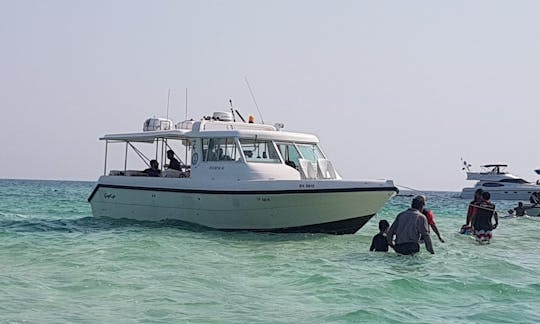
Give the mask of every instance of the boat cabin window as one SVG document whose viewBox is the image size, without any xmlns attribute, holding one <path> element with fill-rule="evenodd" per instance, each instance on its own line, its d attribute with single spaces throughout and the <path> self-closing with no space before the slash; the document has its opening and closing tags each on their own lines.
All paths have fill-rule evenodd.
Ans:
<svg viewBox="0 0 540 324">
<path fill-rule="evenodd" d="M 235 161 L 240 158 L 234 138 L 202 138 L 203 150 L 203 161 Z"/>
<path fill-rule="evenodd" d="M 296 168 L 300 164 L 299 160 L 301 156 L 296 147 L 293 143 L 277 143 L 277 146 L 286 164 L 294 168 Z"/>
<path fill-rule="evenodd" d="M 272 141 L 267 140 L 247 139 L 240 139 L 241 148 L 245 156 L 247 162 L 275 163 L 282 163 Z"/>
<path fill-rule="evenodd" d="M 503 184 L 491 182 L 486 183 L 482 184 L 482 186 L 487 187 L 500 187 L 504 186 Z"/>
<path fill-rule="evenodd" d="M 525 180 L 520 178 L 516 179 L 503 179 L 499 181 L 501 182 L 512 183 L 523 184 L 529 183 Z"/>
</svg>

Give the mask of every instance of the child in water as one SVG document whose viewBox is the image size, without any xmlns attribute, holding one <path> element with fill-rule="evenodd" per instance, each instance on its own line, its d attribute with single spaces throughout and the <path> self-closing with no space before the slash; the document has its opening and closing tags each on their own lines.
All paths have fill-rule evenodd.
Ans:
<svg viewBox="0 0 540 324">
<path fill-rule="evenodd" d="M 370 249 L 370 251 L 375 251 L 388 252 L 388 243 L 387 239 L 386 234 L 390 225 L 385 219 L 379 221 L 379 228 L 380 232 L 373 237 L 372 242 Z"/>
</svg>

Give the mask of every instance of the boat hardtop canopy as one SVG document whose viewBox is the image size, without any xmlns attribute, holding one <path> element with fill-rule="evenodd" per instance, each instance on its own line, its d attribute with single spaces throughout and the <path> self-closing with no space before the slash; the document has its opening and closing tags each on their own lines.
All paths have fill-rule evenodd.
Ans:
<svg viewBox="0 0 540 324">
<path fill-rule="evenodd" d="M 172 123 L 169 119 L 150 118 L 145 121 L 142 131 L 131 133 L 107 134 L 99 139 L 105 141 L 105 155 L 104 176 L 107 172 L 108 143 L 125 143 L 124 166 L 123 170 L 111 170 L 110 175 L 131 176 L 144 176 L 149 168 L 144 171 L 136 170 L 128 170 L 128 151 L 135 152 L 147 166 L 151 166 L 151 162 L 155 161 L 157 165 L 165 166 L 165 177 L 213 178 L 218 170 L 223 170 L 222 166 L 214 163 L 226 164 L 228 169 L 239 171 L 219 175 L 220 180 L 231 176 L 235 179 L 258 179 L 262 177 L 286 180 L 311 179 L 341 179 L 331 163 L 325 156 L 319 146 L 319 139 L 314 135 L 305 133 L 282 131 L 283 124 L 268 125 L 227 120 L 229 115 L 221 115 L 214 113 L 214 117 L 205 117 L 199 121 L 187 120 L 177 123 L 174 130 L 169 128 Z M 171 153 L 181 166 L 171 171 L 166 164 Z M 154 149 L 150 154 L 146 144 L 142 151 L 135 143 L 156 144 Z M 249 163 L 249 167 L 239 163 L 230 164 L 234 161 L 241 161 Z M 200 168 L 208 162 L 211 164 L 212 169 Z M 180 141 L 184 148 L 180 147 L 173 140 Z M 185 154 L 182 162 L 180 150 Z"/>
<path fill-rule="evenodd" d="M 486 168 L 501 167 L 508 167 L 508 165 L 506 164 L 488 164 L 480 166 Z"/>
<path fill-rule="evenodd" d="M 151 143 L 158 139 L 175 139 L 177 140 L 199 138 L 216 138 L 231 137 L 281 141 L 289 141 L 307 143 L 319 143 L 318 139 L 315 135 L 303 133 L 281 131 L 270 125 L 241 123 L 237 122 L 210 121 L 204 120 L 202 121 L 193 123 L 191 129 L 182 129 L 164 130 L 146 131 L 134 133 L 108 134 L 100 138 L 99 140 L 129 142 L 142 142 Z"/>
<path fill-rule="evenodd" d="M 515 175 L 500 169 L 509 166 L 506 164 L 487 164 L 485 165 L 481 165 L 481 168 L 487 169 L 487 171 L 479 172 L 467 172 L 467 180 L 489 181 L 494 182 L 512 182 L 527 183 L 529 182 Z"/>
<path fill-rule="evenodd" d="M 486 171 L 480 173 L 487 174 L 508 174 L 508 173 L 501 170 L 503 168 L 505 168 L 509 166 L 506 164 L 487 164 L 479 166 L 484 169 L 489 169 Z"/>
</svg>

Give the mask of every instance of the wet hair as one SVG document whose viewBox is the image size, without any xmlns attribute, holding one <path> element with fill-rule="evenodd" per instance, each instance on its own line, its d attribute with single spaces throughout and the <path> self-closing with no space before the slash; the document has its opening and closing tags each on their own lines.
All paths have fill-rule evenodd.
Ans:
<svg viewBox="0 0 540 324">
<path fill-rule="evenodd" d="M 425 205 L 425 203 L 424 199 L 418 196 L 412 200 L 412 202 L 411 207 L 415 209 L 422 210 Z"/>
<path fill-rule="evenodd" d="M 387 230 L 390 226 L 389 222 L 387 220 L 383 219 L 384 220 L 380 220 L 378 226 L 380 231 L 383 232 Z"/>
<path fill-rule="evenodd" d="M 489 192 L 485 191 L 482 193 L 482 198 L 485 200 L 489 200 L 491 196 Z"/>
<path fill-rule="evenodd" d="M 480 188 L 476 190 L 475 193 L 476 194 L 481 194 L 485 191 L 484 190 Z"/>
</svg>

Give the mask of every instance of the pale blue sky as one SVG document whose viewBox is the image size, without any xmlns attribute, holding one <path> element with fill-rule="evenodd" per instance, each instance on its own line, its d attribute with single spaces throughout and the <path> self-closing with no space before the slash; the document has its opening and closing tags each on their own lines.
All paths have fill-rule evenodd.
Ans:
<svg viewBox="0 0 540 324">
<path fill-rule="evenodd" d="M 0 111 L 2 115 L 0 178 L 26 178 L 94 180 L 102 173 L 104 145 L 96 139 L 104 134 L 140 130 L 145 118 L 165 114 L 168 88 L 172 88 L 171 115 L 176 122 L 184 117 L 184 89 L 188 87 L 190 117 L 198 118 L 213 111 L 226 110 L 229 97 L 244 115 L 257 114 L 243 79 L 248 76 L 267 123 L 284 122 L 287 129 L 317 133 L 327 154 L 345 178 L 390 178 L 398 184 L 421 189 L 458 190 L 467 184 L 460 169 L 460 156 L 476 165 L 502 161 L 511 165 L 511 171 L 531 180 L 536 180 L 532 170 L 540 167 L 538 148 L 540 53 L 540 2 L 530 1 L 14 1 L 0 0 Z"/>
</svg>

